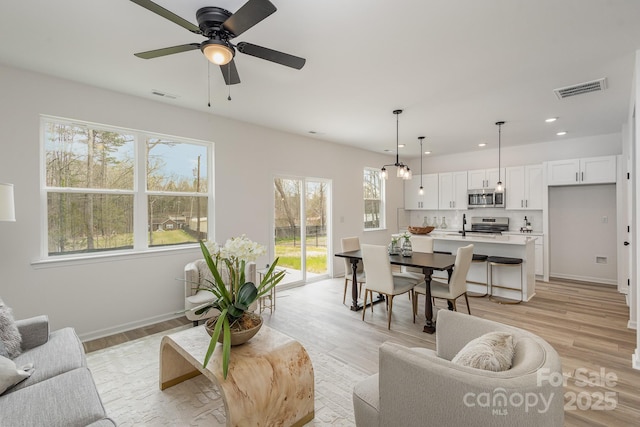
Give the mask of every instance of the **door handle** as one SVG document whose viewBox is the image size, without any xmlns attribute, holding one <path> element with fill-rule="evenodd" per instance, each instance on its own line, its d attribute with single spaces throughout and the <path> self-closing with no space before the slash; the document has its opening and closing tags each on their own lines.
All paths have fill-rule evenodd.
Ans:
<svg viewBox="0 0 640 427">
<path fill-rule="evenodd" d="M 631 244 L 627 241 L 625 241 L 624 244 L 626 246 L 630 245 Z"/>
</svg>

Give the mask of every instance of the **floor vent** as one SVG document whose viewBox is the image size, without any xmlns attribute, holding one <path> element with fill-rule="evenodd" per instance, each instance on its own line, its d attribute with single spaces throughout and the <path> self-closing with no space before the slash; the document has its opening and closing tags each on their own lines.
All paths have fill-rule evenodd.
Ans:
<svg viewBox="0 0 640 427">
<path fill-rule="evenodd" d="M 558 98 L 558 99 L 562 99 L 577 95 L 598 91 L 604 91 L 607 87 L 606 77 L 600 79 L 566 87 L 555 89 L 554 88 L 554 92 Z"/>
</svg>

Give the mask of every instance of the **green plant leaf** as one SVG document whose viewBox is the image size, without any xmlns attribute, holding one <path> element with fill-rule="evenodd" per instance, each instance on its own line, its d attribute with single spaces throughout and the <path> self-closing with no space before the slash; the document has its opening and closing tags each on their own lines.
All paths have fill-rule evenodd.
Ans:
<svg viewBox="0 0 640 427">
<path fill-rule="evenodd" d="M 206 367 L 212 355 L 216 345 L 222 326 L 224 322 L 216 321 L 214 329 L 205 357 L 203 364 L 203 368 L 207 368 Z M 226 319 L 227 311 L 225 308 L 217 319 L 221 318 Z M 227 324 L 228 327 L 228 321 Z"/>
<path fill-rule="evenodd" d="M 274 273 L 274 270 L 279 260 L 279 257 L 274 260 L 274 261 L 264 276 L 258 288 L 258 293 L 257 297 L 260 297 L 266 294 L 283 279 L 286 273 L 284 270 L 280 271 Z"/>
<path fill-rule="evenodd" d="M 236 306 L 239 307 L 238 303 L 239 304 L 248 308 L 248 306 L 252 304 L 257 298 L 258 294 L 257 288 L 253 282 L 246 282 L 241 285 L 236 300 Z"/>
<path fill-rule="evenodd" d="M 200 240 L 200 245 L 203 256 L 215 280 L 215 283 L 211 283 L 215 289 L 219 292 L 220 296 L 217 298 L 225 299 L 228 301 L 232 301 L 232 297 L 229 293 L 214 261 L 210 253 L 203 240 Z"/>
<path fill-rule="evenodd" d="M 225 381 L 228 373 L 228 367 L 230 359 L 231 338 L 230 335 L 230 328 L 229 321 L 225 315 L 223 322 L 224 329 L 223 344 L 223 374 Z"/>
</svg>

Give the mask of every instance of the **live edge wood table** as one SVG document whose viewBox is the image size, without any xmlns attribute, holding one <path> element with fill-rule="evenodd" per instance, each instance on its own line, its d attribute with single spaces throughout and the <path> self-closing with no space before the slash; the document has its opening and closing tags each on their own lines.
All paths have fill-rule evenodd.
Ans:
<svg viewBox="0 0 640 427">
<path fill-rule="evenodd" d="M 222 346 L 218 344 L 205 370 L 201 367 L 211 338 L 202 325 L 165 336 L 161 340 L 159 381 L 161 391 L 198 375 L 203 374 L 220 389 L 225 409 L 227 426 L 301 426 L 314 419 L 314 374 L 311 361 L 304 347 L 297 341 L 263 324 L 258 334 L 245 344 L 232 347 L 227 380 L 224 379 L 222 371 Z"/>
<path fill-rule="evenodd" d="M 425 275 L 426 289 L 425 316 L 425 325 L 422 332 L 431 333 L 435 333 L 435 325 L 433 321 L 433 311 L 430 286 L 433 270 L 448 271 L 450 278 L 456 257 L 453 255 L 437 253 L 429 253 L 413 252 L 413 255 L 409 257 L 398 255 L 389 255 L 389 261 L 393 265 L 421 268 Z M 362 260 L 362 255 L 360 250 L 344 252 L 335 254 L 336 257 L 348 258 L 352 266 L 352 303 L 351 310 L 356 311 L 362 309 L 362 305 L 358 303 L 357 264 Z"/>
</svg>

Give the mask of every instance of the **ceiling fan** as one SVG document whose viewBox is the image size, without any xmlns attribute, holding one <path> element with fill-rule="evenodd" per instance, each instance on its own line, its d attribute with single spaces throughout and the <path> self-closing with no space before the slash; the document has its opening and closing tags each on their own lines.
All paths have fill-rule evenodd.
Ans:
<svg viewBox="0 0 640 427">
<path fill-rule="evenodd" d="M 232 44 L 230 40 L 240 35 L 276 11 L 276 7 L 268 0 L 249 0 L 234 13 L 219 7 L 203 7 L 196 12 L 197 26 L 168 10 L 149 0 L 131 0 L 131 1 L 160 16 L 196 34 L 202 35 L 208 39 L 200 43 L 193 43 L 136 53 L 135 56 L 144 59 L 150 59 L 183 52 L 200 49 L 210 62 L 220 66 L 226 85 L 239 84 L 240 80 L 234 60 L 236 49 L 245 54 L 297 69 L 301 69 L 307 60 L 302 58 L 246 42 Z"/>
</svg>

